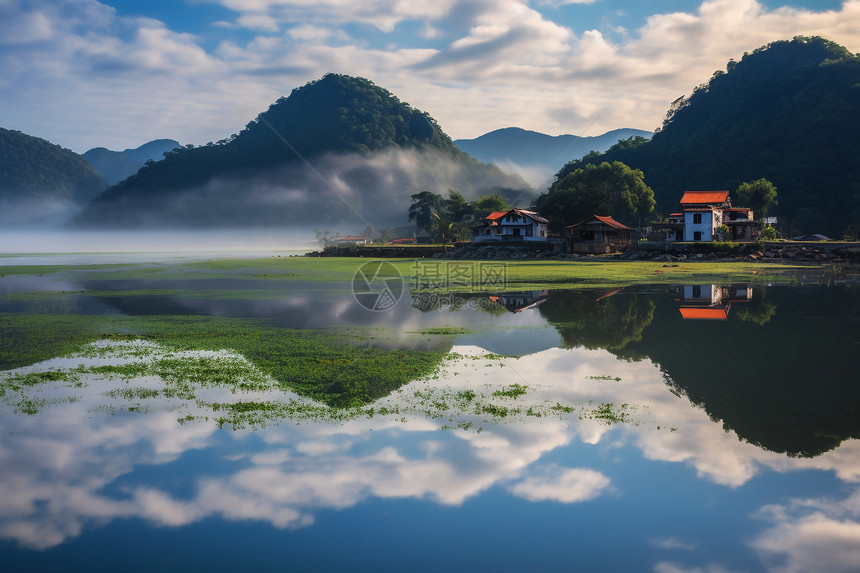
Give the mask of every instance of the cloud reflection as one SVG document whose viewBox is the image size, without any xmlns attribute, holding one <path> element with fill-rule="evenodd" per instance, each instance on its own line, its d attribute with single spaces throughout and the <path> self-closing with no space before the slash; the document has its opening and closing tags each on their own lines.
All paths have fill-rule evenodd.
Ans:
<svg viewBox="0 0 860 573">
<path fill-rule="evenodd" d="M 475 359 L 446 362 L 441 380 L 414 382 L 378 403 L 394 405 L 420 389 L 439 386 L 486 393 L 513 383 L 526 384 L 531 391 L 515 405 L 629 403 L 633 418 L 631 424 L 611 425 L 597 418 L 519 416 L 499 424 L 471 411 L 432 416 L 362 418 L 338 423 L 282 424 L 254 432 L 219 431 L 213 421 L 181 425 L 176 419 L 192 406 L 171 398 L 143 415 L 124 411 L 120 404 L 105 405 L 105 380 L 92 379 L 78 402 L 57 404 L 38 416 L 14 415 L 5 408 L 0 419 L 0 536 L 36 550 L 53 547 L 112 520 L 135 517 L 163 526 L 179 527 L 213 516 L 228 520 L 259 520 L 280 529 L 310 526 L 317 510 L 349 508 L 368 498 L 412 498 L 455 506 L 496 486 L 526 500 L 577 503 L 603 496 L 615 489 L 609 470 L 561 465 L 542 460 L 548 452 L 580 442 L 612 449 L 632 444 L 646 459 L 686 463 L 704 480 L 736 488 L 766 468 L 781 472 L 809 469 L 830 470 L 845 482 L 857 482 L 860 475 L 860 442 L 851 441 L 815 459 L 798 459 L 762 450 L 739 439 L 668 388 L 659 369 L 651 361 L 625 362 L 605 351 L 552 349 L 505 362 Z M 852 557 L 860 531 L 857 521 L 860 493 L 845 501 L 798 503 L 765 514 L 772 523 L 752 544 L 764 556 L 781 556 L 786 571 L 796 571 L 825 552 L 837 570 Z M 212 462 L 181 470 L 188 487 L 176 491 L 164 483 L 140 482 L 135 470 L 148 465 L 170 474 L 171 465 L 192 450 L 201 450 Z M 452 421 L 473 422 L 473 429 L 440 430 Z M 481 348 L 460 346 L 453 349 L 464 357 L 484 353 Z"/>
</svg>

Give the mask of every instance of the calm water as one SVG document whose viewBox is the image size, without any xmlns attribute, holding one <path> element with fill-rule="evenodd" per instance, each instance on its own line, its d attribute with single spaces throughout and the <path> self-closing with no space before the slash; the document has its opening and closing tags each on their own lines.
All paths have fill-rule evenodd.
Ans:
<svg viewBox="0 0 860 573">
<path fill-rule="evenodd" d="M 412 297 L 409 293 L 388 311 L 370 312 L 357 303 L 346 285 L 298 283 L 219 282 L 219 289 L 272 289 L 266 296 L 245 300 L 199 295 L 194 281 L 98 281 L 62 275 L 0 277 L 0 313 L 113 314 L 168 314 L 274 318 L 286 328 L 309 328 L 345 324 L 384 327 L 394 333 L 385 344 L 406 348 L 429 344 L 417 331 L 433 327 L 464 327 L 434 379 L 411 382 L 376 405 L 403 408 L 398 416 L 363 416 L 339 422 L 289 420 L 253 429 L 220 428 L 211 420 L 181 424 L 179 417 L 202 408 L 199 402 L 176 397 L 132 408 L 109 390 L 132 385 L 158 387 L 159 379 L 119 380 L 85 376 L 78 384 L 48 383 L 26 391 L 44 401 L 38 413 L 26 413 L 9 391 L 0 402 L 0 564 L 8 571 L 223 570 L 521 570 L 632 571 L 857 571 L 860 566 L 860 300 L 856 286 L 677 285 L 580 292 L 537 291 L 495 296 Z M 432 412 L 415 406 L 415 396 L 439 390 L 489 397 L 516 384 L 528 388 L 524 396 L 492 399 L 520 410 L 500 420 L 465 409 Z M 93 358 L 61 358 L 0 376 L 72 367 L 83 360 L 119 364 L 136 360 L 120 350 Z M 202 388 L 202 393 L 230 399 L 231 392 Z M 168 295 L 148 296 L 142 289 L 172 289 Z M 60 293 L 49 296 L 16 296 L 46 290 Z M 594 415 L 609 404 L 612 417 Z M 570 412 L 555 412 L 552 405 L 569 405 Z M 520 358 L 486 357 L 487 352 Z"/>
</svg>

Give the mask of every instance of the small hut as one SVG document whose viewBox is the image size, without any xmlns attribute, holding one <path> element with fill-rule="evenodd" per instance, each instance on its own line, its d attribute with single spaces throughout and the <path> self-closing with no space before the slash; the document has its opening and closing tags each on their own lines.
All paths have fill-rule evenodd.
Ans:
<svg viewBox="0 0 860 573">
<path fill-rule="evenodd" d="M 622 251 L 630 246 L 632 238 L 632 229 L 616 221 L 612 217 L 594 215 L 579 223 L 566 227 L 567 235 L 570 242 L 570 249 L 571 253 L 600 254 Z"/>
</svg>

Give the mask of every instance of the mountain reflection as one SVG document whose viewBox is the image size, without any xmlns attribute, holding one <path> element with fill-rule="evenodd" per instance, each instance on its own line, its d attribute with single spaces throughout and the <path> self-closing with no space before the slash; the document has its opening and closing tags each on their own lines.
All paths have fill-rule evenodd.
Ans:
<svg viewBox="0 0 860 573">
<path fill-rule="evenodd" d="M 617 491 L 612 465 L 592 457 L 570 465 L 549 454 L 586 446 L 614 450 L 631 447 L 645 459 L 686 464 L 706 481 L 737 488 L 765 469 L 783 472 L 812 469 L 833 471 L 843 482 L 860 482 L 860 441 L 850 441 L 814 459 L 794 458 L 758 448 L 712 422 L 707 412 L 667 389 L 662 371 L 650 360 L 624 361 L 603 350 L 553 348 L 501 364 L 488 360 L 448 360 L 443 382 L 417 381 L 375 404 L 391 408 L 411 396 L 442 383 L 453 392 L 487 392 L 527 381 L 531 392 L 515 402 L 523 408 L 545 404 L 627 404 L 631 422 L 618 425 L 597 418 L 520 416 L 500 424 L 472 411 L 434 416 L 401 414 L 334 422 L 271 425 L 256 432 L 219 430 L 213 420 L 181 423 L 184 412 L 198 412 L 198 402 L 172 398 L 133 408 L 105 390 L 112 383 L 121 387 L 126 382 L 95 378 L 83 380 L 84 387 L 71 389 L 77 401 L 56 400 L 37 415 L 16 414 L 4 405 L 0 438 L 1 536 L 31 548 L 50 548 L 116 519 L 136 517 L 158 525 L 182 526 L 215 516 L 227 520 L 258 520 L 279 528 L 311 527 L 320 510 L 349 508 L 369 498 L 410 498 L 456 506 L 495 487 L 524 500 L 580 503 Z M 802 526 L 810 513 L 799 513 L 796 524 L 785 514 L 774 527 Z M 776 551 L 770 528 L 759 539 L 763 551 Z M 483 352 L 475 347 L 454 346 L 456 355 L 469 356 Z M 841 522 L 856 526 L 855 514 L 845 514 Z M 59 394 L 49 387 L 42 392 L 46 399 Z"/>
</svg>

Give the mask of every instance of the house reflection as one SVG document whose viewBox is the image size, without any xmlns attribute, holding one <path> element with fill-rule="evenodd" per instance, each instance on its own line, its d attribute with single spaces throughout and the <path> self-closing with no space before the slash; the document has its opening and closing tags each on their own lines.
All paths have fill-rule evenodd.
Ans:
<svg viewBox="0 0 860 573">
<path fill-rule="evenodd" d="M 727 320 L 733 304 L 746 303 L 752 300 L 753 292 L 752 287 L 744 285 L 736 285 L 724 286 L 712 284 L 708 285 L 685 285 L 672 287 L 671 291 L 676 302 L 680 303 L 679 310 L 683 319 L 688 320 Z"/>
<path fill-rule="evenodd" d="M 514 292 L 488 296 L 489 301 L 498 305 L 515 314 L 535 307 L 547 300 L 550 293 L 546 290 L 534 291 Z"/>
</svg>

